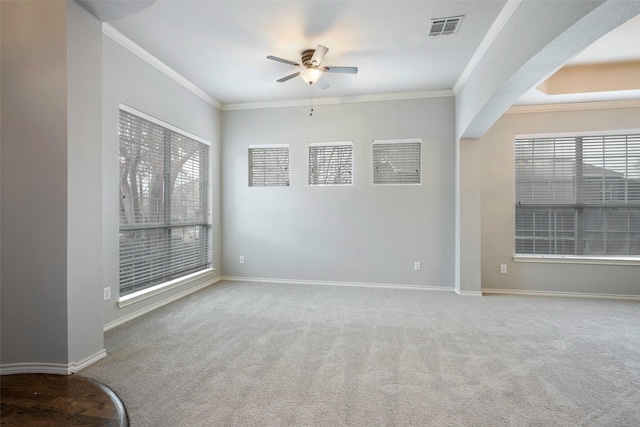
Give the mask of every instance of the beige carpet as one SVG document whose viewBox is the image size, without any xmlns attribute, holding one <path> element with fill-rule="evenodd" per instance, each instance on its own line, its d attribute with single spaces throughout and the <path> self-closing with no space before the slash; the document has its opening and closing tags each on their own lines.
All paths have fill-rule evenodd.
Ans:
<svg viewBox="0 0 640 427">
<path fill-rule="evenodd" d="M 221 282 L 105 333 L 106 358 L 79 373 L 109 386 L 123 399 L 133 426 L 588 426 L 640 426 L 640 303 L 626 301 L 510 296 L 463 297 L 447 292 L 351 287 Z"/>
</svg>

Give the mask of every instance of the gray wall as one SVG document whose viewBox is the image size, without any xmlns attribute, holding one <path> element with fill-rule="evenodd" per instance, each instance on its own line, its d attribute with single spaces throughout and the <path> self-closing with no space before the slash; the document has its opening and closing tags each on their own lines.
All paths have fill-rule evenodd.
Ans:
<svg viewBox="0 0 640 427">
<path fill-rule="evenodd" d="M 112 287 L 112 299 L 105 302 L 105 324 L 111 323 L 165 300 L 220 275 L 221 256 L 220 189 L 220 111 L 108 37 L 103 36 L 103 104 L 102 145 L 103 165 L 103 252 L 104 286 Z M 119 188 L 118 137 L 119 103 L 123 103 L 205 139 L 211 143 L 213 178 L 212 182 L 213 190 L 212 212 L 213 222 L 213 267 L 217 269 L 212 275 L 197 282 L 166 292 L 130 306 L 119 309 L 116 304 L 118 297 L 118 240 L 119 218 L 118 206 Z"/>
<path fill-rule="evenodd" d="M 307 107 L 275 108 L 223 112 L 223 276 L 321 281 L 399 284 L 453 288 L 454 180 L 454 98 L 427 99 L 316 106 L 312 118 Z M 372 139 L 418 138 L 422 139 L 422 186 L 372 186 Z M 354 182 L 352 186 L 332 187 L 312 187 L 308 185 L 308 142 L 346 141 L 354 143 Z M 273 143 L 290 144 L 291 187 L 248 188 L 248 145 Z M 414 261 L 422 262 L 422 271 L 413 271 Z M 245 257 L 245 264 L 238 263 L 240 254 Z"/>
<path fill-rule="evenodd" d="M 515 199 L 514 140 L 516 135 L 521 134 L 599 131 L 614 131 L 622 129 L 640 129 L 640 108 L 617 108 L 611 109 L 580 111 L 560 111 L 544 113 L 516 114 L 505 114 L 480 141 L 482 161 L 482 288 L 521 290 L 640 295 L 640 267 L 630 266 L 523 263 L 513 263 L 514 246 Z M 500 264 L 508 264 L 508 274 L 500 274 Z"/>
<path fill-rule="evenodd" d="M 67 364 L 67 115 L 66 6 L 64 2 L 0 2 L 2 10 L 1 35 L 2 74 L 1 79 L 2 192 L 1 221 L 2 270 L 1 309 L 1 364 L 38 363 Z"/>
<path fill-rule="evenodd" d="M 102 316 L 100 312 L 101 254 L 101 130 L 101 65 L 101 23 L 74 2 L 2 2 L 2 9 L 2 217 L 2 365 L 25 364 L 66 374 L 68 367 L 103 354 Z"/>
<path fill-rule="evenodd" d="M 102 30 L 100 21 L 74 2 L 67 2 L 67 80 L 68 84 L 67 115 L 68 130 L 67 153 L 68 164 L 67 179 L 67 223 L 67 281 L 69 360 L 73 362 L 79 362 L 103 350 L 102 281 L 102 231 L 101 227 L 102 209 L 101 152 L 102 148 L 101 118 L 101 66 Z"/>
</svg>

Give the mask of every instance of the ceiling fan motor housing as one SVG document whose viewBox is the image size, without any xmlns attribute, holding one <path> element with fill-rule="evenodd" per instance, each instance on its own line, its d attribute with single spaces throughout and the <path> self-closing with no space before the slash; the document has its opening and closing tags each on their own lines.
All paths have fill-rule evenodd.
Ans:
<svg viewBox="0 0 640 427">
<path fill-rule="evenodd" d="M 311 60 L 315 52 L 315 49 L 310 49 L 303 51 L 301 55 L 301 60 L 302 62 L 305 67 L 310 67 L 314 65 L 311 61 Z"/>
</svg>

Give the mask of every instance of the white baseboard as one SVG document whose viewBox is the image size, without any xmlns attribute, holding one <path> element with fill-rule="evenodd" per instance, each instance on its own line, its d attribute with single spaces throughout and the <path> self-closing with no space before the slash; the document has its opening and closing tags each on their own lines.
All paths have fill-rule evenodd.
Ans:
<svg viewBox="0 0 640 427">
<path fill-rule="evenodd" d="M 88 366 L 107 356 L 106 350 L 104 349 L 95 354 L 82 360 L 78 362 L 71 362 L 68 369 L 69 373 L 75 373 Z"/>
<path fill-rule="evenodd" d="M 248 277 L 226 276 L 222 276 L 221 280 L 230 281 L 255 282 L 270 283 L 298 284 L 311 285 L 334 286 L 342 286 L 361 287 L 378 288 L 401 289 L 416 289 L 421 290 L 444 291 L 452 292 L 454 288 L 448 287 L 399 284 L 372 283 L 364 282 L 348 282 L 326 281 L 304 280 L 285 279 L 263 278 Z"/>
<path fill-rule="evenodd" d="M 68 375 L 77 372 L 83 368 L 101 359 L 107 355 L 106 351 L 103 349 L 98 352 L 78 362 L 72 362 L 68 364 L 48 363 L 22 363 L 6 364 L 0 365 L 0 375 L 18 374 L 39 373 L 47 374 Z"/>
<path fill-rule="evenodd" d="M 211 280 L 189 289 L 174 295 L 170 297 L 136 311 L 104 325 L 103 329 L 105 332 L 120 325 L 154 310 L 204 288 L 219 282 L 222 278 L 220 276 Z"/>
<path fill-rule="evenodd" d="M 51 374 L 66 375 L 70 374 L 68 365 L 64 364 L 50 363 L 16 363 L 12 364 L 6 364 L 0 365 L 0 375 L 18 374 L 37 373 Z"/>
<path fill-rule="evenodd" d="M 483 293 L 480 291 L 459 291 L 455 290 L 456 293 L 461 296 L 483 296 Z"/>
<path fill-rule="evenodd" d="M 481 293 L 489 295 L 508 295 L 531 296 L 551 296 L 558 297 L 581 298 L 604 299 L 627 300 L 640 301 L 640 295 L 629 295 L 613 294 L 591 293 L 568 292 L 548 291 L 519 290 L 507 289 L 499 289 L 483 288 Z"/>
</svg>

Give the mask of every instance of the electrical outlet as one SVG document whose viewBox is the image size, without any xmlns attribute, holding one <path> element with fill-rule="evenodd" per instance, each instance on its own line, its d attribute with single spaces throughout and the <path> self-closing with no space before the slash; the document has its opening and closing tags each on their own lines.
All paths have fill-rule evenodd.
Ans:
<svg viewBox="0 0 640 427">
<path fill-rule="evenodd" d="M 111 288 L 109 287 L 105 287 L 103 290 L 104 295 L 104 299 L 105 301 L 110 300 L 111 296 Z"/>
<path fill-rule="evenodd" d="M 414 270 L 417 271 L 421 270 L 421 262 L 414 262 Z"/>
<path fill-rule="evenodd" d="M 502 274 L 506 274 L 507 272 L 507 265 L 505 264 L 501 264 L 500 267 L 500 273 Z"/>
<path fill-rule="evenodd" d="M 239 262 L 240 264 L 244 264 L 245 260 L 244 256 L 240 256 L 239 258 Z"/>
</svg>

